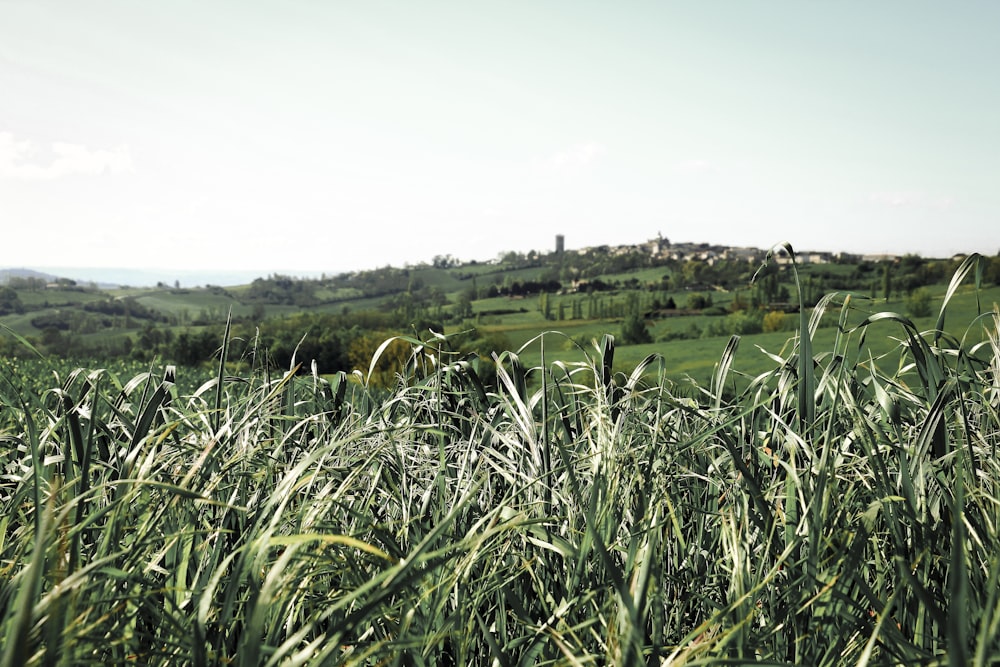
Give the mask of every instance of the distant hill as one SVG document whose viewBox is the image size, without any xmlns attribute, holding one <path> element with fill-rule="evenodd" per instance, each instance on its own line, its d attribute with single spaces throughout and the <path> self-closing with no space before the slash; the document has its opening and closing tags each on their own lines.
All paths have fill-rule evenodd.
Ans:
<svg viewBox="0 0 1000 667">
<path fill-rule="evenodd" d="M 41 279 L 50 282 L 56 280 L 59 276 L 25 268 L 4 268 L 0 270 L 0 284 L 7 284 L 11 278 L 32 278 Z"/>
<path fill-rule="evenodd" d="M 272 272 L 249 270 L 234 270 L 228 271 L 206 270 L 144 269 L 85 267 L 44 267 L 43 270 L 24 268 L 0 268 L 0 284 L 8 283 L 10 277 L 40 278 L 50 282 L 60 278 L 67 278 L 80 283 L 93 283 L 102 288 L 111 288 L 123 286 L 140 287 L 153 287 L 160 283 L 172 286 L 177 282 L 184 287 L 202 286 L 206 285 L 231 286 L 248 284 L 257 278 L 265 277 Z M 300 278 L 312 278 L 321 276 L 320 272 L 303 272 L 288 271 L 279 273 Z"/>
</svg>

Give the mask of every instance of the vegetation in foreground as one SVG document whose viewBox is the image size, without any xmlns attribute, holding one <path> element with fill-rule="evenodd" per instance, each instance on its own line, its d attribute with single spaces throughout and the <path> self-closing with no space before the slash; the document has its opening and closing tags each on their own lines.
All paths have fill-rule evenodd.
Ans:
<svg viewBox="0 0 1000 667">
<path fill-rule="evenodd" d="M 810 664 L 996 664 L 1000 657 L 1000 384 L 1000 311 L 987 312 L 968 324 L 968 341 L 941 333 L 950 297 L 977 264 L 974 256 L 959 267 L 933 330 L 919 331 L 907 317 L 885 311 L 850 325 L 851 299 L 824 298 L 783 355 L 735 396 L 727 392 L 740 338 L 733 336 L 710 382 L 693 397 L 676 395 L 654 354 L 626 374 L 613 372 L 614 340 L 606 336 L 577 364 L 548 357 L 550 335 L 535 341 L 542 363 L 527 368 L 513 351 L 498 355 L 495 390 L 482 383 L 478 358 L 445 353 L 445 341 L 416 342 L 394 389 L 383 391 L 344 375 L 228 373 L 226 343 L 214 378 L 191 392 L 178 391 L 172 369 L 125 379 L 108 370 L 78 370 L 37 391 L 27 368 L 5 364 L 0 381 L 0 642 L 0 666 L 84 664 L 259 665 Z M 838 308 L 842 326 L 829 349 L 813 349 L 813 333 L 824 311 Z M 879 360 L 859 351 L 869 337 L 895 337 L 899 354 Z"/>
</svg>

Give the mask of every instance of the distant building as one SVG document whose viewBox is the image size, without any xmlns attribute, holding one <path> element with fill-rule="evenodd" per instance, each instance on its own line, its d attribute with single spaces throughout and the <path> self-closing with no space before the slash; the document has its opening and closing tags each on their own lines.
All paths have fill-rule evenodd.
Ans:
<svg viewBox="0 0 1000 667">
<path fill-rule="evenodd" d="M 564 235 L 560 234 L 555 236 L 556 244 L 556 253 L 560 255 L 563 254 L 565 247 L 564 239 Z"/>
<path fill-rule="evenodd" d="M 822 252 L 808 252 L 801 255 L 801 262 L 804 264 L 821 264 L 830 263 L 832 260 L 832 256 L 830 253 Z"/>
<path fill-rule="evenodd" d="M 748 263 L 755 263 L 760 262 L 764 254 L 760 249 L 752 247 L 732 247 L 724 250 L 722 254 L 722 259 L 737 261 L 744 261 Z"/>
<path fill-rule="evenodd" d="M 666 256 L 671 246 L 669 239 L 663 237 L 661 233 L 658 232 L 656 239 L 651 239 L 647 244 L 648 251 L 655 257 Z"/>
<path fill-rule="evenodd" d="M 882 253 L 884 254 L 868 254 L 862 255 L 861 260 L 865 262 L 875 263 L 886 262 L 894 262 L 899 259 L 897 255 Z"/>
<path fill-rule="evenodd" d="M 824 252 L 804 251 L 806 252 L 799 252 L 795 254 L 795 262 L 800 265 L 811 264 L 825 264 L 833 261 L 833 257 L 832 253 Z M 792 263 L 792 257 L 783 249 L 773 256 L 773 261 L 780 265 Z"/>
</svg>

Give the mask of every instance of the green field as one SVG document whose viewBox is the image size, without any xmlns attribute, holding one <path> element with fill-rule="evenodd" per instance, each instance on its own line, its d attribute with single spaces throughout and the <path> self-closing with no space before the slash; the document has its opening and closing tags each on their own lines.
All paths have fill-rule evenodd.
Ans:
<svg viewBox="0 0 1000 667">
<path fill-rule="evenodd" d="M 204 665 L 703 665 L 730 664 L 865 665 L 991 665 L 1000 662 L 1000 384 L 1000 310 L 975 308 L 975 293 L 963 288 L 939 296 L 948 334 L 865 302 L 859 311 L 834 299 L 820 304 L 838 324 L 756 337 L 769 356 L 732 337 L 621 347 L 608 336 L 568 349 L 564 342 L 599 331 L 582 326 L 571 336 L 551 333 L 497 359 L 495 384 L 485 383 L 486 362 L 450 349 L 447 339 L 413 344 L 391 387 L 368 384 L 364 375 L 285 374 L 223 345 L 215 369 L 107 364 L 74 370 L 39 358 L 0 360 L 0 666 L 95 664 Z M 676 384 L 677 369 L 709 379 Z"/>
<path fill-rule="evenodd" d="M 480 326 L 484 331 L 503 332 L 515 347 L 527 346 L 522 352 L 527 363 L 537 365 L 541 360 L 541 348 L 535 341 L 547 331 L 547 348 L 549 358 L 559 357 L 576 362 L 584 358 L 578 348 L 606 334 L 618 335 L 621 329 L 621 320 L 573 320 L 548 322 L 536 311 L 503 316 L 499 323 Z M 618 346 L 615 358 L 618 370 L 633 368 L 649 354 L 662 354 L 666 374 L 676 381 L 693 380 L 700 384 L 707 383 L 729 341 L 728 335 L 632 345 Z M 949 301 L 948 316 L 944 322 L 947 332 L 971 345 L 982 341 L 985 334 L 983 327 L 975 322 L 977 315 L 1000 301 L 1000 286 L 977 290 L 966 284 L 959 288 Z M 788 341 L 788 331 L 743 336 L 733 367 L 744 375 L 755 376 L 773 369 L 775 362 L 768 354 L 780 354 Z M 903 335 L 899 325 L 889 321 L 876 324 L 855 355 L 870 354 L 880 357 L 896 349 L 896 340 Z M 903 301 L 886 303 L 861 297 L 853 300 L 846 316 L 847 326 L 856 326 L 867 317 L 877 312 L 895 312 L 908 319 Z M 663 319 L 650 324 L 654 338 L 659 338 L 668 330 L 683 330 L 693 325 L 703 329 L 720 317 L 692 315 Z M 819 347 L 828 348 L 833 344 L 840 315 L 839 307 L 830 307 L 815 335 Z M 932 331 L 937 323 L 937 315 L 948 287 L 943 285 L 931 289 L 933 315 L 911 319 L 919 331 Z M 785 322 L 792 328 L 797 322 L 796 315 L 788 315 Z M 578 345 L 568 342 L 567 337 L 575 340 Z"/>
</svg>

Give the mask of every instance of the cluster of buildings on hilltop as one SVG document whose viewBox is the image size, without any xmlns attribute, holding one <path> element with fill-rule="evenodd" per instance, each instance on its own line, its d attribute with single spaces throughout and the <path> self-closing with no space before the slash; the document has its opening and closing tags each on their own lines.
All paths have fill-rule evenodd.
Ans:
<svg viewBox="0 0 1000 667">
<path fill-rule="evenodd" d="M 659 233 L 658 236 L 643 243 L 612 246 L 605 245 L 581 248 L 570 251 L 582 255 L 598 253 L 616 256 L 637 253 L 644 253 L 654 258 L 682 261 L 700 260 L 710 264 L 720 261 L 744 261 L 748 263 L 757 263 L 762 261 L 768 252 L 754 247 L 734 247 L 704 243 L 685 243 L 673 244 Z M 844 253 L 818 252 L 796 253 L 796 261 L 800 264 L 819 264 L 837 261 L 850 261 L 871 260 L 857 256 Z M 556 253 L 565 253 L 565 235 L 556 235 Z M 778 264 L 791 262 L 790 257 L 783 253 L 776 253 L 773 258 Z M 896 257 L 884 255 L 873 261 L 882 261 Z"/>
</svg>

